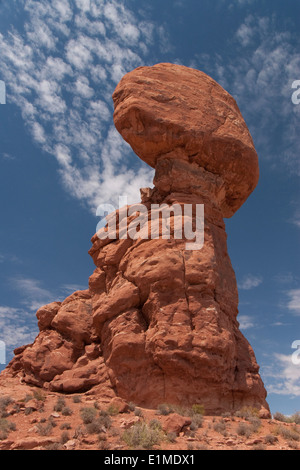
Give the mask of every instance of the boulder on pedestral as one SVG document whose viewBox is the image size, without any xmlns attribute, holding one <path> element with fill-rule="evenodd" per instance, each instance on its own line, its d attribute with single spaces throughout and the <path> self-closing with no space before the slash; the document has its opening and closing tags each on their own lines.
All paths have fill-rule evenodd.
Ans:
<svg viewBox="0 0 300 470">
<path fill-rule="evenodd" d="M 223 217 L 230 217 L 244 202 L 257 185 L 259 173 L 258 160 L 251 136 L 234 98 L 209 76 L 198 70 L 179 65 L 165 63 L 149 67 L 140 67 L 125 75 L 119 83 L 113 95 L 115 109 L 114 120 L 117 129 L 139 157 L 155 169 L 160 158 L 180 159 L 197 165 L 212 173 L 222 177 L 226 188 L 226 197 L 222 205 Z"/>
</svg>

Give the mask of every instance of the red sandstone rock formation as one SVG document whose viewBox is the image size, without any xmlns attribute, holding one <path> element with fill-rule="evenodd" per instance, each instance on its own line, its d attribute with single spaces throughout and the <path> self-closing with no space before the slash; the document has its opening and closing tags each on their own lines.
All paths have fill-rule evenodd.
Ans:
<svg viewBox="0 0 300 470">
<path fill-rule="evenodd" d="M 70 393 L 90 390 L 109 397 L 118 396 L 142 406 L 154 407 L 163 402 L 190 405 L 197 403 L 204 405 L 206 413 L 219 414 L 225 411 L 235 411 L 245 406 L 257 407 L 263 416 L 269 416 L 266 394 L 252 348 L 239 330 L 238 315 L 238 295 L 235 276 L 227 251 L 224 217 L 230 217 L 243 203 L 256 186 L 258 178 L 258 161 L 251 137 L 234 99 L 217 83 L 202 72 L 178 65 L 160 64 L 153 67 L 141 67 L 126 75 L 117 86 L 113 96 L 115 107 L 114 119 L 116 127 L 140 158 L 155 168 L 154 189 L 142 189 L 142 201 L 150 212 L 152 204 L 194 204 L 204 204 L 204 244 L 201 250 L 187 249 L 186 240 L 173 237 L 169 239 L 101 239 L 94 234 L 90 253 L 97 267 L 89 280 L 89 290 L 74 293 L 61 303 L 57 302 L 42 307 L 37 313 L 40 332 L 34 343 L 17 349 L 6 373 L 20 374 L 24 381 L 55 391 Z"/>
</svg>

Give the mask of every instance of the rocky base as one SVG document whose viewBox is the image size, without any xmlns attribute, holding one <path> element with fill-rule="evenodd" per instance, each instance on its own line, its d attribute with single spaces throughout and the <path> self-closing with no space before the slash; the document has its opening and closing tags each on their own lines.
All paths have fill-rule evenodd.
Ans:
<svg viewBox="0 0 300 470">
<path fill-rule="evenodd" d="M 5 373 L 0 375 L 0 413 L 1 417 L 0 438 L 0 450 L 120 450 L 145 449 L 178 451 L 183 450 L 195 451 L 204 450 L 299 450 L 300 426 L 271 419 L 260 420 L 257 416 L 257 411 L 253 409 L 244 409 L 235 416 L 227 414 L 222 416 L 211 416 L 195 414 L 192 409 L 180 408 L 169 410 L 167 406 L 162 404 L 156 409 L 145 409 L 119 399 L 101 398 L 98 394 L 94 395 L 90 392 L 80 395 L 63 395 L 20 383 L 18 379 L 8 378 Z M 133 445 L 131 436 L 137 435 L 136 430 L 143 426 L 143 439 Z M 90 423 L 85 424 L 88 417 Z M 158 430 L 152 433 L 153 428 Z"/>
<path fill-rule="evenodd" d="M 95 235 L 90 253 L 97 267 L 89 280 L 89 290 L 75 292 L 61 303 L 54 302 L 39 309 L 37 315 L 40 332 L 34 343 L 17 349 L 15 357 L 8 367 L 9 374 L 22 376 L 24 382 L 42 387 L 51 391 L 68 393 L 85 392 L 95 387 L 100 395 L 121 397 L 140 406 L 154 407 L 163 402 L 188 406 L 197 403 L 203 405 L 209 414 L 237 411 L 245 406 L 256 407 L 264 417 L 269 415 L 269 409 L 265 400 L 266 394 L 252 348 L 240 331 L 236 317 L 238 313 L 238 297 L 235 276 L 227 252 L 225 228 L 221 212 L 216 205 L 202 197 L 171 192 L 166 195 L 159 191 L 158 183 L 155 190 L 143 191 L 145 205 L 155 202 L 171 204 L 195 203 L 200 201 L 205 204 L 204 245 L 201 250 L 186 250 L 186 240 L 142 239 L 100 239 Z M 156 177 L 160 182 L 166 172 L 177 171 L 176 161 L 166 163 Z M 205 175 L 205 185 L 211 184 L 211 175 Z"/>
<path fill-rule="evenodd" d="M 89 290 L 76 292 L 62 302 L 54 302 L 39 309 L 37 315 L 40 332 L 33 344 L 18 348 L 5 374 L 20 377 L 23 382 L 41 387 L 51 392 L 80 393 L 91 390 L 100 397 L 119 397 L 151 409 L 161 403 L 184 406 L 202 405 L 208 414 L 232 413 L 245 407 L 256 408 L 262 418 L 270 415 L 266 394 L 252 348 L 239 330 L 238 316 L 238 294 L 235 276 L 227 251 L 226 235 L 223 217 L 231 217 L 252 192 L 258 181 L 258 161 L 252 139 L 235 101 L 222 87 L 201 72 L 171 64 L 159 64 L 153 67 L 141 67 L 122 78 L 113 95 L 115 125 L 124 138 L 143 160 L 155 168 L 154 189 L 144 188 L 141 192 L 145 218 L 142 225 L 140 218 L 142 209 L 135 206 L 125 207 L 130 213 L 124 225 L 121 215 L 125 208 L 117 212 L 116 234 L 114 238 L 94 236 L 90 253 L 97 267 L 89 280 Z M 171 211 L 168 218 L 169 234 L 163 224 L 152 231 L 152 215 L 163 206 L 175 206 L 185 215 L 186 207 L 194 208 L 188 217 L 191 227 L 197 228 L 197 206 L 204 207 L 203 244 L 193 247 L 178 215 Z M 124 229 L 136 228 L 136 237 L 124 236 Z M 111 235 L 110 214 L 107 227 L 100 233 Z M 178 237 L 178 227 L 183 228 L 183 235 Z"/>
</svg>

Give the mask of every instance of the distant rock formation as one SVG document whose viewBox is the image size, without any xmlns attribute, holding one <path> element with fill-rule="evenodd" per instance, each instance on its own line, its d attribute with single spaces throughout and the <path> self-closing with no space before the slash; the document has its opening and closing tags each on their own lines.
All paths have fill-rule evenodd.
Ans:
<svg viewBox="0 0 300 470">
<path fill-rule="evenodd" d="M 116 239 L 99 237 L 99 233 L 93 235 L 90 253 L 97 267 L 89 280 L 89 290 L 76 292 L 62 302 L 54 302 L 39 309 L 37 315 L 40 332 L 33 344 L 18 348 L 5 373 L 23 376 L 22 380 L 53 391 L 69 393 L 91 391 L 111 397 L 118 396 L 144 407 L 154 407 L 161 403 L 188 405 L 202 404 L 208 414 L 233 412 L 247 406 L 258 408 L 262 417 L 270 416 L 266 395 L 252 348 L 239 330 L 238 315 L 238 294 L 235 276 L 227 251 L 224 217 L 231 217 L 245 201 L 256 186 L 259 174 L 257 155 L 250 134 L 234 99 L 212 79 L 202 72 L 179 65 L 159 64 L 152 67 L 141 67 L 123 76 L 113 95 L 115 108 L 114 121 L 117 129 L 139 157 L 155 169 L 154 188 L 141 189 L 142 201 L 150 216 L 141 232 L 149 229 L 152 208 L 165 204 L 169 206 L 204 205 L 204 241 L 202 249 L 189 249 L 184 236 L 180 239 L 175 237 L 175 214 L 170 214 L 170 238 L 120 238 L 121 213 L 117 210 Z M 126 223 L 135 220 L 138 213 L 130 217 Z M 195 225 L 195 212 L 192 216 Z"/>
</svg>

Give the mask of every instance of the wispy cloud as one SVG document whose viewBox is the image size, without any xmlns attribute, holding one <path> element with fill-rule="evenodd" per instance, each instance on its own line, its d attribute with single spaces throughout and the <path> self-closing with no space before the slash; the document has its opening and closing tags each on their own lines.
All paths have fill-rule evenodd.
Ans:
<svg viewBox="0 0 300 470">
<path fill-rule="evenodd" d="M 260 276 L 256 276 L 251 274 L 247 274 L 238 284 L 238 288 L 242 290 L 249 290 L 259 286 L 263 282 L 263 278 Z"/>
<path fill-rule="evenodd" d="M 263 375 L 266 379 L 266 386 L 269 394 L 272 393 L 282 395 L 290 395 L 296 397 L 300 397 L 300 368 L 298 364 L 293 364 L 292 358 L 292 354 L 288 355 L 276 353 L 273 356 L 272 361 L 270 365 L 264 367 Z"/>
<path fill-rule="evenodd" d="M 252 317 L 251 317 L 247 315 L 240 315 L 239 314 L 238 319 L 240 325 L 240 329 L 244 330 L 252 328 L 256 325 L 255 324 Z"/>
<path fill-rule="evenodd" d="M 287 304 L 287 308 L 293 313 L 297 315 L 300 315 L 300 289 L 291 289 L 291 290 L 287 292 L 287 297 L 288 295 L 289 300 Z"/>
<path fill-rule="evenodd" d="M 7 100 L 19 106 L 27 126 L 35 142 L 44 150 L 56 158 L 63 185 L 74 197 L 84 201 L 94 210 L 100 202 L 115 202 L 119 194 L 126 193 L 130 202 L 139 200 L 139 187 L 152 185 L 153 171 L 137 158 L 132 162 L 133 155 L 129 146 L 123 141 L 115 130 L 112 119 L 113 111 L 111 95 L 117 83 L 125 73 L 147 62 L 149 45 L 153 44 L 155 31 L 153 23 L 138 19 L 125 5 L 125 1 L 107 0 L 72 0 L 24 0 L 23 5 L 27 14 L 23 32 L 12 29 L 6 34 L 0 34 L 0 62 L 1 72 L 7 84 Z"/>
<path fill-rule="evenodd" d="M 295 173 L 300 174 L 298 151 L 300 143 L 300 137 L 298 132 L 300 113 L 300 107 L 293 104 L 291 100 L 292 90 L 291 86 L 294 80 L 300 76 L 300 47 L 299 38 L 288 31 L 278 29 L 276 16 L 260 17 L 256 15 L 248 15 L 240 25 L 230 43 L 230 47 L 235 49 L 235 54 L 229 59 L 216 54 L 211 56 L 203 54 L 198 56 L 195 65 L 211 74 L 218 81 L 235 97 L 254 139 L 256 147 L 265 149 L 260 158 L 268 159 L 275 166 L 284 164 L 286 169 Z M 277 133 L 280 127 L 281 132 Z"/>
<path fill-rule="evenodd" d="M 0 306 L 0 340 L 5 342 L 8 353 L 11 353 L 13 349 L 19 346 L 30 343 L 33 341 L 37 333 L 37 329 L 34 320 L 36 320 L 35 316 L 30 312 L 25 309 L 19 308 L 15 308 L 8 306 Z"/>
<path fill-rule="evenodd" d="M 38 280 L 30 278 L 20 277 L 17 277 L 10 279 L 10 284 L 13 289 L 18 292 L 19 295 L 22 300 L 21 301 L 24 306 L 31 311 L 35 311 L 42 306 L 55 300 L 56 300 L 53 293 L 47 289 L 43 288 Z"/>
<path fill-rule="evenodd" d="M 68 295 L 73 293 L 74 292 L 82 290 L 86 290 L 88 287 L 87 285 L 75 284 L 65 284 L 61 287 L 61 291 L 62 291 L 64 295 Z"/>
<path fill-rule="evenodd" d="M 290 221 L 293 224 L 297 227 L 300 228 L 300 208 L 297 208 L 293 216 Z"/>
</svg>

